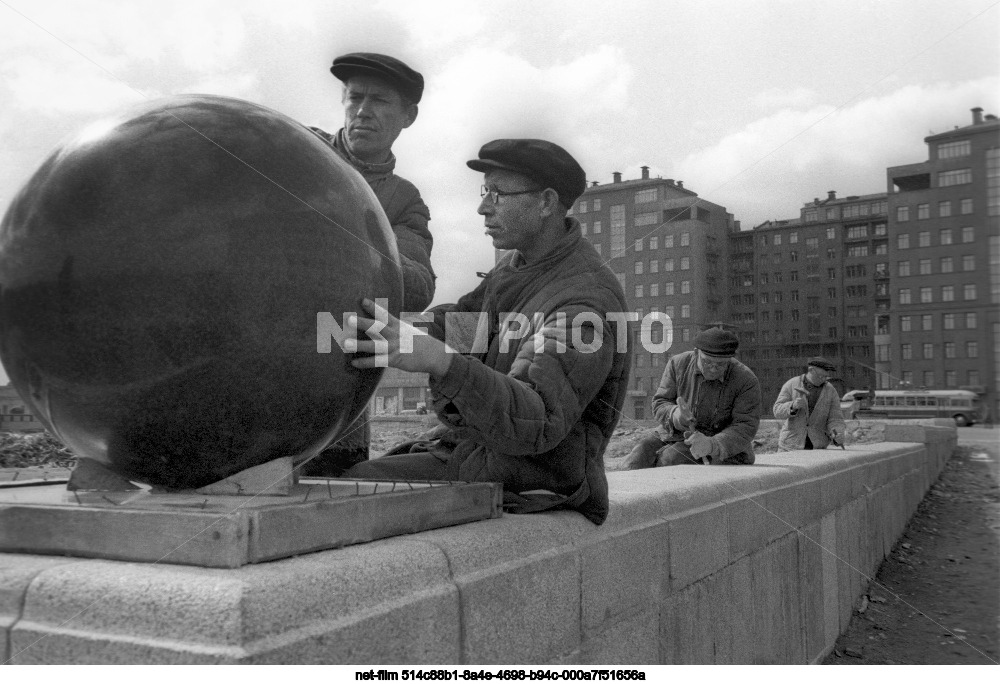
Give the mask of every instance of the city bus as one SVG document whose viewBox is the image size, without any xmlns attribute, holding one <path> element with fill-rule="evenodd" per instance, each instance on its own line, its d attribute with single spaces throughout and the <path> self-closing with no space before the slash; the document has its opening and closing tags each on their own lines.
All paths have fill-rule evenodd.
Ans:
<svg viewBox="0 0 1000 684">
<path fill-rule="evenodd" d="M 841 405 L 845 418 L 952 418 L 958 426 L 972 425 L 981 419 L 981 409 L 979 396 L 971 390 L 876 390 L 871 400 L 869 390 L 856 390 L 846 393 L 842 399 Z"/>
</svg>

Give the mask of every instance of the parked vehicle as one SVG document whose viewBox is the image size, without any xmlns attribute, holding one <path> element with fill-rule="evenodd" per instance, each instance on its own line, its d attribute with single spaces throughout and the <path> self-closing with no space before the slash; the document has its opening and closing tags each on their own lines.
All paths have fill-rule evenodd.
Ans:
<svg viewBox="0 0 1000 684">
<path fill-rule="evenodd" d="M 866 406 L 870 392 L 866 390 L 854 390 L 843 395 L 841 407 L 846 418 L 952 418 L 958 426 L 972 425 L 981 419 L 981 407 L 978 395 L 968 390 L 876 390 L 870 404 Z"/>
</svg>

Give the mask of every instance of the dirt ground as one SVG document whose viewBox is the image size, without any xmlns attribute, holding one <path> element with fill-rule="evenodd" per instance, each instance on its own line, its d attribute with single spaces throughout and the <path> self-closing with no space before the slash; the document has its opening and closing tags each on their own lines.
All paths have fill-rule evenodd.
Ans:
<svg viewBox="0 0 1000 684">
<path fill-rule="evenodd" d="M 1000 653 L 1000 495 L 997 476 L 1000 453 L 998 431 L 975 428 L 959 428 L 960 445 L 937 482 L 932 487 L 859 603 L 848 629 L 840 638 L 823 664 L 841 665 L 910 664 L 998 664 Z"/>
</svg>

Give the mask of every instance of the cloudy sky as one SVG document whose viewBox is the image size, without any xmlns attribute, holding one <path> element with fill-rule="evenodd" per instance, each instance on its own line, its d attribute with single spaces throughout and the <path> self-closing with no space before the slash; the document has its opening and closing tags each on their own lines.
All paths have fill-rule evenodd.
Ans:
<svg viewBox="0 0 1000 684">
<path fill-rule="evenodd" d="M 542 137 L 561 143 L 579 159 L 590 179 L 609 183 L 614 170 L 636 179 L 643 164 L 655 175 L 679 179 L 705 199 L 726 206 L 746 229 L 769 219 L 797 217 L 801 205 L 834 189 L 842 196 L 884 191 L 886 166 L 926 160 L 925 136 L 970 123 L 972 106 L 1000 115 L 1000 2 L 993 0 L 648 0 L 639 2 L 512 0 L 471 1 L 169 0 L 0 0 L 0 213 L 17 190 L 62 139 L 107 114 L 135 102 L 178 93 L 213 93 L 248 99 L 334 132 L 340 125 L 339 83 L 328 73 L 329 62 L 340 53 L 363 50 L 392 53 L 423 73 L 427 86 L 417 122 L 397 140 L 398 172 L 418 185 L 432 213 L 438 292 L 435 303 L 451 301 L 475 285 L 475 273 L 492 265 L 492 250 L 476 211 L 482 177 L 464 167 L 482 143 L 497 137 Z"/>
</svg>

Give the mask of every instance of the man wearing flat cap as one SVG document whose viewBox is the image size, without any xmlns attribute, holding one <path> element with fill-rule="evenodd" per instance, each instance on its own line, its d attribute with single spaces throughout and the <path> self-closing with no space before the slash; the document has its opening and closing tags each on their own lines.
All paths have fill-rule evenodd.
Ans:
<svg viewBox="0 0 1000 684">
<path fill-rule="evenodd" d="M 717 326 L 698 332 L 693 342 L 695 349 L 675 355 L 668 361 L 653 399 L 653 412 L 661 426 L 644 435 L 626 458 L 624 469 L 639 469 L 660 466 L 691 464 L 754 464 L 753 439 L 758 429 L 761 412 L 761 392 L 758 378 L 749 368 L 735 358 L 739 338 L 733 333 Z"/>
<path fill-rule="evenodd" d="M 359 319 L 358 330 L 366 330 L 375 318 L 389 323 L 381 332 L 388 344 L 364 337 L 346 342 L 345 349 L 373 355 L 352 360 L 354 367 L 365 368 L 387 365 L 409 371 L 430 373 L 433 407 L 442 425 L 423 441 L 401 445 L 388 455 L 356 465 L 344 476 L 371 479 L 418 479 L 501 482 L 506 511 L 527 513 L 560 508 L 576 510 L 597 525 L 606 519 L 609 504 L 603 454 L 618 421 L 627 388 L 630 351 L 617 345 L 616 314 L 627 309 L 619 281 L 582 235 L 580 223 L 566 213 L 585 188 L 585 174 L 575 159 L 559 146 L 543 140 L 503 139 L 486 143 L 468 167 L 485 174 L 479 211 L 495 249 L 509 250 L 475 289 L 454 304 L 434 308 L 428 335 L 419 335 L 369 301 L 363 304 L 372 317 Z M 444 344 L 447 321 L 461 315 L 477 316 L 482 322 L 470 347 L 456 350 Z"/>
<path fill-rule="evenodd" d="M 807 361 L 806 372 L 787 381 L 782 387 L 773 408 L 774 418 L 785 421 L 779 433 L 779 450 L 786 451 L 809 449 L 825 449 L 832 441 L 841 446 L 846 428 L 840 405 L 840 396 L 828 379 L 836 369 L 835 365 L 822 357 L 814 357 Z"/>
<path fill-rule="evenodd" d="M 390 148 L 401 132 L 415 121 L 423 89 L 423 77 L 404 63 L 390 56 L 374 53 L 349 53 L 336 58 L 330 70 L 342 83 L 342 102 L 345 112 L 345 124 L 334 136 L 318 128 L 311 128 L 361 174 L 374 192 L 391 225 L 397 243 L 403 274 L 403 292 L 402 311 L 422 312 L 431 302 L 435 288 L 435 278 L 430 259 L 433 241 L 428 225 L 429 211 L 415 185 L 393 173 L 397 161 Z M 368 458 L 370 432 L 367 409 L 345 436 L 303 466 L 303 475 L 336 476 L 355 463 Z"/>
</svg>

